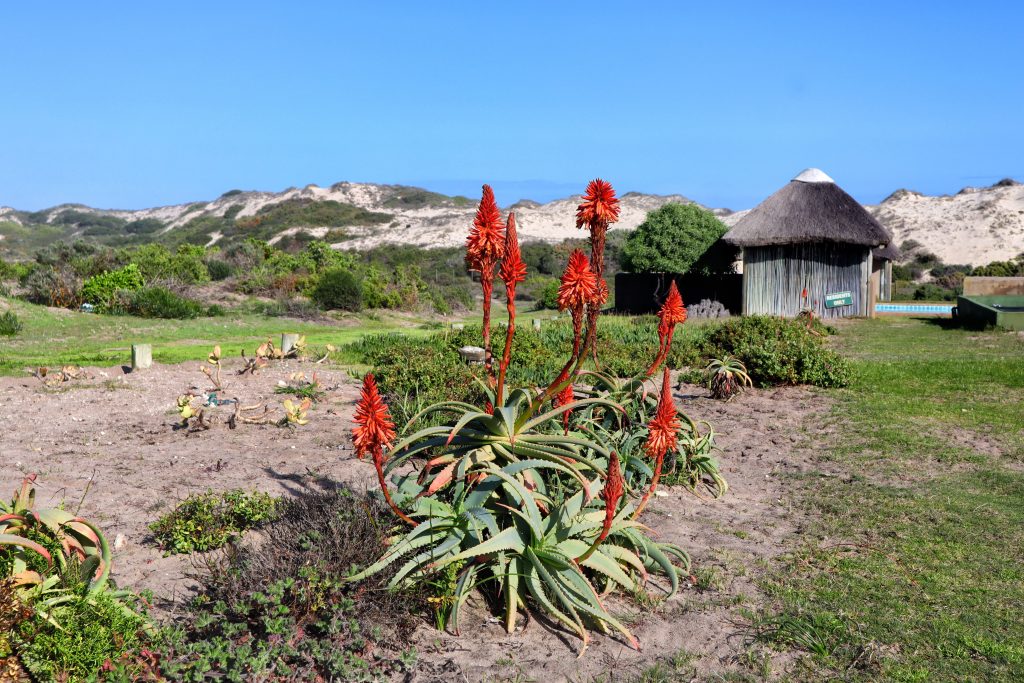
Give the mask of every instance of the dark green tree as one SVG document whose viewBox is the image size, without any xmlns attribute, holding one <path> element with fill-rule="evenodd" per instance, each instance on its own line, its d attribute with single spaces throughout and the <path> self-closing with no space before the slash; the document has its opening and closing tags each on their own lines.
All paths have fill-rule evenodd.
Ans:
<svg viewBox="0 0 1024 683">
<path fill-rule="evenodd" d="M 649 213 L 644 221 L 627 239 L 622 252 L 622 265 L 625 270 L 635 272 L 686 273 L 692 271 L 705 274 L 731 271 L 734 251 L 719 240 L 729 230 L 714 214 L 694 204 L 669 203 Z"/>
</svg>

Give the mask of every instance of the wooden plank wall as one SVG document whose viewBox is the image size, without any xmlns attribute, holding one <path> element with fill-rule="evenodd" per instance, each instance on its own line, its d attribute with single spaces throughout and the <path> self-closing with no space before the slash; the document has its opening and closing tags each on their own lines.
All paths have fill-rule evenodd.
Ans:
<svg viewBox="0 0 1024 683">
<path fill-rule="evenodd" d="M 822 318 L 871 315 L 873 308 L 870 304 L 868 283 L 871 275 L 871 255 L 869 249 L 857 246 L 822 243 L 743 248 L 743 314 L 762 314 L 795 317 L 803 307 L 802 291 L 806 287 L 808 294 L 808 305 L 812 302 L 816 315 Z M 825 295 L 850 290 L 853 300 L 853 306 L 829 309 L 824 306 Z"/>
</svg>

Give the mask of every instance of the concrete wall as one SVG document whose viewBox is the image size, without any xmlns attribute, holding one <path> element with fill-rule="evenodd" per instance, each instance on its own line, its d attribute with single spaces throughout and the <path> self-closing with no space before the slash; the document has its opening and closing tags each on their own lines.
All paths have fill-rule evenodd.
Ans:
<svg viewBox="0 0 1024 683">
<path fill-rule="evenodd" d="M 993 295 L 1008 296 L 1024 296 L 1024 277 L 991 277 L 971 276 L 965 278 L 963 284 L 963 295 L 968 296 L 989 296 Z"/>
</svg>

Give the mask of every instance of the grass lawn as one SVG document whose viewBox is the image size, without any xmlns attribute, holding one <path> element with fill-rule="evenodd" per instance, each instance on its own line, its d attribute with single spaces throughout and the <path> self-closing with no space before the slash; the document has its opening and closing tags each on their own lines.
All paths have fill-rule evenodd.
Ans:
<svg viewBox="0 0 1024 683">
<path fill-rule="evenodd" d="M 305 322 L 248 314 L 229 314 L 224 316 L 189 320 L 168 320 L 86 314 L 45 308 L 11 299 L 6 299 L 23 324 L 23 331 L 14 338 L 0 338 L 0 374 L 20 374 L 28 367 L 69 364 L 105 366 L 130 363 L 130 348 L 133 343 L 152 343 L 155 362 L 170 363 L 204 359 L 213 345 L 220 343 L 225 358 L 237 358 L 244 347 L 249 354 L 269 336 L 278 344 L 282 332 L 294 332 L 307 335 L 310 346 L 319 347 L 329 344 L 340 346 L 354 341 L 367 334 L 397 331 L 413 335 L 428 334 L 437 328 L 426 319 L 400 315 L 344 315 L 332 324 Z"/>
<path fill-rule="evenodd" d="M 849 476 L 809 477 L 800 482 L 804 503 L 817 514 L 805 546 L 796 550 L 766 586 L 776 603 L 773 610 L 754 617 L 754 632 L 771 647 L 808 652 L 794 676 L 799 680 L 972 681 L 1024 681 L 1024 425 L 1024 336 L 1003 332 L 976 332 L 952 329 L 938 321 L 902 318 L 853 322 L 843 325 L 836 343 L 855 363 L 858 378 L 851 388 L 837 392 L 831 462 Z"/>
</svg>

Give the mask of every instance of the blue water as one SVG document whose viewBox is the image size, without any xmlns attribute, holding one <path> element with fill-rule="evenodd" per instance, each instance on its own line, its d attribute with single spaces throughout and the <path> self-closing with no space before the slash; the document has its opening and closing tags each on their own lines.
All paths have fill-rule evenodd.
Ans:
<svg viewBox="0 0 1024 683">
<path fill-rule="evenodd" d="M 945 314 L 951 314 L 954 304 L 921 304 L 887 303 L 876 303 L 875 308 L 876 312 L 893 313 Z"/>
</svg>

